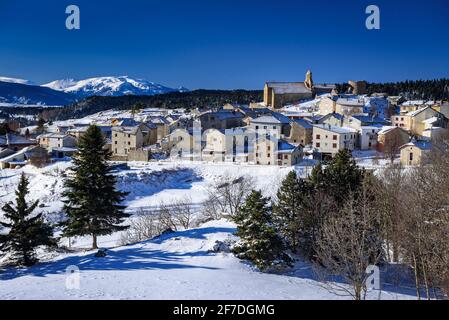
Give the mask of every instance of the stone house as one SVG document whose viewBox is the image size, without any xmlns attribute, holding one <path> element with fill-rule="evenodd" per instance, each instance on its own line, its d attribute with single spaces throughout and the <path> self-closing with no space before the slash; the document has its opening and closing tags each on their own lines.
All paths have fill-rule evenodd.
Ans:
<svg viewBox="0 0 449 320">
<path fill-rule="evenodd" d="M 155 137 L 151 135 L 151 129 L 145 124 L 138 124 L 140 125 L 129 127 L 128 126 L 114 127 L 112 129 L 112 150 L 114 158 L 119 158 L 128 159 L 131 150 L 135 151 L 149 145 L 150 145 L 156 142 L 150 140 Z"/>
<path fill-rule="evenodd" d="M 313 125 L 306 120 L 302 119 L 296 119 L 290 122 L 290 133 L 288 137 L 286 137 L 286 141 L 293 144 L 298 144 L 304 147 L 313 143 Z"/>
<path fill-rule="evenodd" d="M 244 120 L 245 116 L 241 112 L 233 110 L 222 110 L 214 112 L 208 111 L 203 113 L 198 116 L 198 120 L 200 121 L 202 130 L 205 131 L 209 129 L 217 129 L 221 130 L 235 128 L 244 126 L 245 124 Z"/>
<path fill-rule="evenodd" d="M 319 104 L 319 113 L 322 115 L 326 115 L 332 113 L 337 113 L 342 115 L 347 116 L 364 113 L 365 105 L 365 101 L 357 96 L 345 95 L 341 95 L 339 96 L 332 96 L 326 97 L 320 100 Z"/>
<path fill-rule="evenodd" d="M 299 164 L 303 158 L 303 151 L 302 147 L 293 145 L 284 140 L 276 138 L 275 136 L 264 135 L 257 138 L 255 145 L 255 164 L 260 165 L 293 166 Z"/>
<path fill-rule="evenodd" d="M 279 139 L 285 136 L 289 136 L 291 127 L 289 118 L 279 113 L 274 112 L 270 115 L 267 115 L 259 117 L 255 119 L 251 120 L 250 127 L 256 134 L 263 134 L 267 133 Z"/>
<path fill-rule="evenodd" d="M 302 100 L 312 99 L 317 94 L 331 93 L 335 89 L 335 85 L 321 84 L 314 84 L 312 77 L 312 73 L 310 70 L 306 72 L 305 82 L 266 82 L 264 88 L 264 105 L 272 109 L 279 109 L 289 104 L 297 103 Z"/>
<path fill-rule="evenodd" d="M 204 147 L 202 150 L 202 159 L 206 161 L 221 162 L 225 162 L 225 156 L 227 151 L 227 147 L 226 140 L 227 140 L 225 130 L 209 129 L 204 132 L 203 135 Z"/>
<path fill-rule="evenodd" d="M 411 142 L 404 145 L 400 148 L 400 159 L 401 165 L 406 166 L 418 166 L 427 162 L 427 157 L 430 153 L 433 145 L 429 142 L 423 141 L 417 141 L 415 142 Z"/>
<path fill-rule="evenodd" d="M 13 151 L 18 151 L 23 149 L 27 147 L 36 145 L 38 143 L 34 140 L 31 140 L 19 135 L 10 133 L 6 133 L 8 134 L 2 135 L 0 137 L 0 148 L 7 148 L 12 150 Z"/>
<path fill-rule="evenodd" d="M 344 117 L 343 126 L 355 129 L 358 133 L 358 138 L 356 144 L 356 148 L 363 150 L 368 150 L 373 149 L 374 151 L 377 147 L 378 137 L 378 132 L 388 123 L 381 118 L 376 117 L 365 114 L 359 114 L 361 115 L 356 115 Z"/>
<path fill-rule="evenodd" d="M 428 136 L 429 132 L 425 133 L 426 130 L 430 130 L 430 134 L 432 128 L 440 128 L 447 129 L 449 120 L 441 113 L 435 110 L 432 107 L 428 106 L 427 107 L 402 115 L 394 115 L 392 118 L 392 123 L 394 126 L 402 128 L 407 131 L 411 134 L 419 137 Z"/>
<path fill-rule="evenodd" d="M 340 150 L 346 149 L 352 151 L 355 149 L 358 134 L 356 129 L 345 127 L 339 127 L 323 124 L 325 125 L 314 125 L 313 130 L 313 146 L 317 151 L 323 155 L 332 157 L 336 155 Z"/>
<path fill-rule="evenodd" d="M 167 146 L 167 151 L 171 158 L 177 158 L 187 160 L 200 160 L 203 147 L 202 135 L 200 128 L 191 128 L 189 129 L 177 129 L 172 132 L 168 137 Z"/>
<path fill-rule="evenodd" d="M 47 133 L 39 136 L 37 138 L 40 146 L 47 149 L 47 150 L 51 152 L 55 149 L 62 148 L 75 148 L 77 144 L 77 142 L 76 138 L 70 135 L 66 134 L 51 133 Z"/>
<path fill-rule="evenodd" d="M 385 126 L 378 132 L 377 151 L 384 153 L 394 155 L 400 151 L 400 147 L 408 143 L 410 139 L 408 133 L 403 129 L 398 127 L 392 126 Z"/>
</svg>

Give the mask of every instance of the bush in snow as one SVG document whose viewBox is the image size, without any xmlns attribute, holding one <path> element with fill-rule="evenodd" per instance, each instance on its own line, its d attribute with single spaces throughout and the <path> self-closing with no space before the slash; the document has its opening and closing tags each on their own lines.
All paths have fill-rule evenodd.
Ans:
<svg viewBox="0 0 449 320">
<path fill-rule="evenodd" d="M 127 245 L 136 243 L 148 240 L 156 237 L 162 234 L 164 230 L 160 223 L 157 216 L 151 214 L 151 212 L 146 212 L 142 210 L 138 214 L 130 219 L 130 225 L 128 229 L 124 232 L 121 235 L 119 242 L 120 245 Z"/>
<path fill-rule="evenodd" d="M 207 191 L 208 193 L 208 198 L 203 209 L 203 212 L 215 220 L 219 219 L 223 216 L 230 216 L 232 217 L 238 214 L 241 206 L 251 191 L 254 184 L 254 178 L 244 176 L 236 178 L 226 175 L 219 181 L 209 187 Z"/>
<path fill-rule="evenodd" d="M 188 229 L 194 226 L 194 219 L 195 213 L 192 202 L 191 198 L 187 197 L 183 199 L 177 200 L 167 203 L 161 203 L 159 210 L 159 220 L 162 226 L 167 229 L 171 229 L 177 231 L 179 227 L 184 229 Z"/>
</svg>

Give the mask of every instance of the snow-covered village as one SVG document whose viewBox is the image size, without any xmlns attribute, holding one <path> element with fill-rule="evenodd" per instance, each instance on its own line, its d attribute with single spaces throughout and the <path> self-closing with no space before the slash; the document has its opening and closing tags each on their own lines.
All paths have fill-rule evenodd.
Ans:
<svg viewBox="0 0 449 320">
<path fill-rule="evenodd" d="M 340 74 L 344 81 L 323 81 L 327 76 L 306 68 L 295 71 L 296 76 L 272 81 L 263 77 L 252 90 L 217 90 L 167 86 L 132 76 L 108 76 L 35 82 L 7 76 L 0 77 L 0 300 L 391 300 L 447 300 L 449 296 L 449 80 L 367 81 Z"/>
</svg>

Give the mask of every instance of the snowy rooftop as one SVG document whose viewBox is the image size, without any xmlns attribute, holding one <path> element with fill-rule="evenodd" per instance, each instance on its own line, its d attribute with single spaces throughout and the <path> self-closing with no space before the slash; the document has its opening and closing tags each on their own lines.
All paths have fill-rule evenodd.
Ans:
<svg viewBox="0 0 449 320">
<path fill-rule="evenodd" d="M 304 86 L 306 85 L 302 82 L 268 82 L 267 85 L 268 87 L 273 89 L 276 94 L 286 94 L 305 93 L 311 93 L 311 90 L 310 90 Z"/>
<path fill-rule="evenodd" d="M 288 124 L 290 123 L 290 119 L 286 116 L 279 113 L 277 113 L 273 112 L 270 116 L 262 116 L 252 120 L 252 123 L 259 123 L 266 124 L 264 123 L 275 124 Z"/>
<path fill-rule="evenodd" d="M 335 133 L 342 134 L 356 133 L 357 131 L 357 130 L 347 127 L 339 127 L 326 124 L 323 124 L 319 125 L 314 125 L 315 128 L 318 128 Z"/>
<path fill-rule="evenodd" d="M 423 105 L 427 102 L 424 100 L 415 100 L 411 101 L 407 101 L 401 104 L 401 106 L 416 106 Z"/>
<path fill-rule="evenodd" d="M 401 147 L 401 149 L 407 147 L 413 146 L 418 148 L 422 150 L 431 150 L 432 146 L 432 143 L 427 141 L 415 141 L 406 144 Z"/>
<path fill-rule="evenodd" d="M 381 128 L 383 129 L 378 132 L 379 135 L 388 133 L 390 131 L 397 128 L 398 127 L 392 126 L 384 126 Z"/>
<path fill-rule="evenodd" d="M 337 104 L 346 106 L 363 107 L 365 104 L 364 100 L 355 98 L 338 98 L 337 100 Z"/>
</svg>

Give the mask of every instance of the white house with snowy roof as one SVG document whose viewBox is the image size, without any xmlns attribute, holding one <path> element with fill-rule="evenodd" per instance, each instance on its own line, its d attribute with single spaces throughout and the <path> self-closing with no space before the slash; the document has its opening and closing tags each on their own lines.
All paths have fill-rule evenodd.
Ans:
<svg viewBox="0 0 449 320">
<path fill-rule="evenodd" d="M 324 124 L 320 125 L 314 125 L 313 130 L 313 145 L 316 151 L 324 156 L 335 156 L 340 150 L 347 149 L 351 151 L 355 149 L 356 144 L 358 137 L 357 130 L 349 127 L 340 127 Z"/>
</svg>

